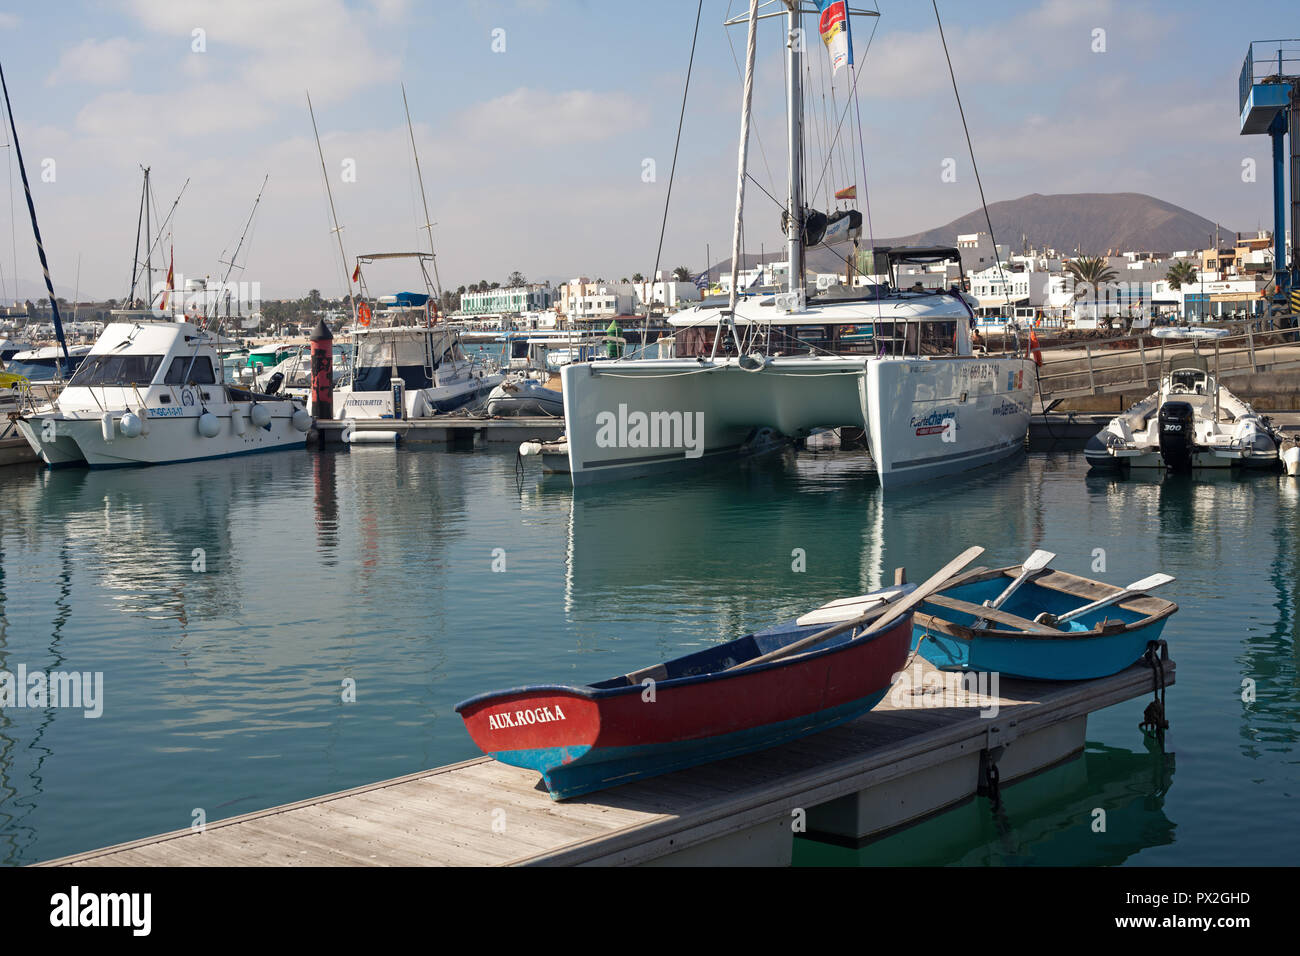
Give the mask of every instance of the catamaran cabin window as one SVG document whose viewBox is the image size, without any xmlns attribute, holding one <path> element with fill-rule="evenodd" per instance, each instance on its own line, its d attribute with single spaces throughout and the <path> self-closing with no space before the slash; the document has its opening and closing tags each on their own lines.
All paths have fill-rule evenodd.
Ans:
<svg viewBox="0 0 1300 956">
<path fill-rule="evenodd" d="M 955 321 L 921 322 L 921 354 L 925 355 L 942 354 L 949 354 L 955 351 L 957 329 Z"/>
<path fill-rule="evenodd" d="M 162 355 L 119 354 L 115 355 L 91 355 L 86 357 L 73 377 L 69 381 L 69 386 L 122 386 L 151 384 L 164 359 Z"/>
<path fill-rule="evenodd" d="M 216 380 L 210 358 L 205 356 L 196 357 L 182 356 L 173 359 L 163 384 L 174 385 L 197 384 L 195 385 L 215 384 Z"/>
</svg>

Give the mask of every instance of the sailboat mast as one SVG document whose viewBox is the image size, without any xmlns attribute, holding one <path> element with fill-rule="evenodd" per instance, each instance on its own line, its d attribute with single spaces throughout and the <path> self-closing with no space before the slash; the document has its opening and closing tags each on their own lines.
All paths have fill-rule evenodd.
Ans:
<svg viewBox="0 0 1300 956">
<path fill-rule="evenodd" d="M 799 0 L 785 0 L 788 10 L 787 52 L 788 146 L 788 200 L 787 245 L 789 265 L 789 290 L 792 294 L 804 288 L 803 208 L 802 183 L 803 174 L 802 137 L 802 48 L 804 40 L 800 28 Z"/>
<path fill-rule="evenodd" d="M 70 375 L 70 358 L 51 278 L 46 254 L 39 230 L 34 203 L 20 148 L 13 114 L 2 67 L 0 67 L 0 87 L 3 91 L 12 137 L 14 151 L 18 161 L 39 258 L 43 271 L 51 308 L 52 318 L 58 344 L 63 353 L 65 366 Z"/>
<path fill-rule="evenodd" d="M 434 274 L 435 288 L 438 298 L 438 309 L 443 308 L 443 294 L 439 276 L 432 234 L 432 223 L 429 214 L 418 154 L 414 140 L 413 131 L 404 84 L 402 84 L 402 93 L 405 112 L 421 196 L 425 222 L 423 227 L 427 233 L 431 252 Z"/>
<path fill-rule="evenodd" d="M 146 200 L 146 192 L 142 184 L 140 209 L 137 220 L 137 234 L 133 252 L 132 273 L 129 294 L 123 306 L 127 309 L 134 309 L 139 270 L 139 251 L 141 234 L 144 216 L 144 208 Z"/>
<path fill-rule="evenodd" d="M 144 171 L 145 236 L 146 244 L 146 273 L 147 279 L 146 288 L 148 292 L 150 307 L 152 309 L 153 301 L 152 274 L 152 243 L 150 227 L 150 187 L 149 183 L 150 177 L 150 168 L 146 167 Z"/>
<path fill-rule="evenodd" d="M 308 92 L 307 99 L 323 175 L 328 197 L 334 233 L 336 235 L 345 278 L 348 283 L 348 296 L 353 325 L 355 326 L 357 315 L 351 280 L 347 268 L 347 260 L 341 237 L 341 226 L 339 226 L 332 195 L 328 171 L 325 164 L 313 107 Z"/>
</svg>

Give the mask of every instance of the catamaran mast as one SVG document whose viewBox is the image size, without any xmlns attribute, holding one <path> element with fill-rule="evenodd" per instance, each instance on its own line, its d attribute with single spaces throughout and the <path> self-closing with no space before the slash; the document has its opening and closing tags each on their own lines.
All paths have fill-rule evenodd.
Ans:
<svg viewBox="0 0 1300 956">
<path fill-rule="evenodd" d="M 788 193 L 787 246 L 789 269 L 789 292 L 794 293 L 804 290 L 803 206 L 802 185 L 803 162 L 802 149 L 802 51 L 804 39 L 800 26 L 800 0 L 785 0 L 788 10 L 787 50 L 788 102 L 787 120 L 788 148 Z"/>
</svg>

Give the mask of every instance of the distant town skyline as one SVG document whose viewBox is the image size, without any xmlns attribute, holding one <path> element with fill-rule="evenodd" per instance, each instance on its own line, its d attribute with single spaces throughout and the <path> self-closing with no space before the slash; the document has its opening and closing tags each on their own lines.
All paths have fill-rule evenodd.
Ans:
<svg viewBox="0 0 1300 956">
<path fill-rule="evenodd" d="M 177 270 L 189 276 L 219 275 L 266 173 L 270 178 L 235 279 L 260 283 L 263 298 L 345 294 L 348 282 L 333 235 L 305 94 L 310 89 L 348 255 L 424 248 L 427 241 L 400 90 L 406 84 L 444 288 L 504 279 L 516 269 L 532 280 L 652 274 L 696 10 L 689 0 L 645 6 L 535 0 L 418 4 L 401 0 L 227 0 L 118 0 L 112 3 L 0 4 L 0 50 L 57 293 L 86 300 L 127 295 L 143 165 L 148 165 L 163 215 L 188 177 L 172 230 Z M 1143 192 L 1242 230 L 1272 227 L 1268 138 L 1237 135 L 1236 86 L 1241 59 L 1266 22 L 1284 22 L 1289 5 L 1264 1 L 1251 18 L 1159 0 L 1133 3 L 1013 0 L 979 5 L 939 4 L 989 203 L 1032 193 Z M 830 172 L 835 186 L 858 185 L 859 208 L 869 202 L 875 236 L 905 235 L 933 228 L 978 208 L 979 197 L 930 5 L 881 0 L 879 22 L 862 21 L 855 36 L 866 175 L 843 166 Z M 720 26 L 744 4 L 705 2 L 660 269 L 703 269 L 706 243 L 715 262 L 729 255 L 744 30 Z M 747 194 L 746 253 L 780 247 L 780 207 L 785 176 L 781 28 L 768 20 L 761 30 L 750 167 L 757 184 Z M 45 297 L 12 151 L 6 150 L 11 235 L 0 246 L 0 297 Z M 389 267 L 370 277 L 371 288 L 410 287 L 420 277 Z M 822 69 L 825 52 L 813 33 L 808 52 Z M 848 82 L 846 70 L 837 79 L 841 109 Z"/>
</svg>

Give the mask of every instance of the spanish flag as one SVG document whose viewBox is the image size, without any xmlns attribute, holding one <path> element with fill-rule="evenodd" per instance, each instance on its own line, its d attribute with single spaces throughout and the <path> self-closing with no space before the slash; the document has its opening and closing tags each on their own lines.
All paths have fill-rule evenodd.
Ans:
<svg viewBox="0 0 1300 956">
<path fill-rule="evenodd" d="M 838 200 L 856 200 L 856 185 L 854 185 L 840 190 L 835 193 L 835 198 Z"/>
<path fill-rule="evenodd" d="M 166 311 L 169 295 L 174 286 L 174 247 L 172 247 L 170 254 L 169 270 L 167 275 L 166 284 L 160 303 L 159 308 L 160 313 Z"/>
</svg>

